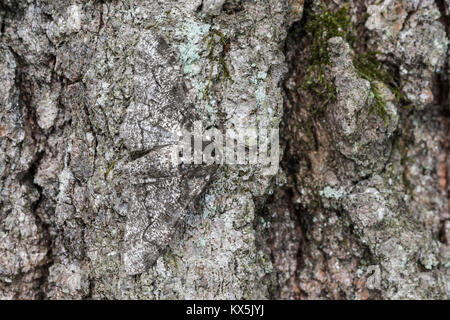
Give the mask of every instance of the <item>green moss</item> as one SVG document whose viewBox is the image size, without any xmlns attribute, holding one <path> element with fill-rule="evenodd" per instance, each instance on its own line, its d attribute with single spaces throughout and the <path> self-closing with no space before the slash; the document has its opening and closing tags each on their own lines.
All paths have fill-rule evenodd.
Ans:
<svg viewBox="0 0 450 320">
<path fill-rule="evenodd" d="M 323 3 L 318 12 L 309 12 L 307 18 L 305 29 L 312 37 L 311 51 L 309 61 L 310 66 L 307 70 L 304 85 L 308 90 L 318 96 L 326 102 L 319 108 L 324 108 L 327 104 L 336 100 L 336 89 L 333 83 L 330 83 L 327 79 L 324 72 L 326 65 L 330 64 L 327 48 L 327 43 L 330 38 L 337 37 L 343 38 L 352 48 L 355 53 L 353 59 L 354 66 L 360 78 L 370 81 L 371 95 L 374 101 L 369 112 L 376 112 L 387 123 L 390 116 L 385 109 L 386 102 L 383 98 L 377 86 L 377 82 L 382 82 L 390 89 L 397 99 L 404 98 L 396 86 L 392 74 L 385 70 L 376 57 L 377 52 L 371 51 L 364 53 L 358 53 L 354 45 L 354 28 L 349 14 L 347 4 L 334 12 L 327 9 Z"/>
<path fill-rule="evenodd" d="M 206 42 L 206 49 L 209 50 L 207 57 L 210 63 L 210 68 L 208 82 L 203 92 L 203 100 L 207 97 L 212 79 L 212 76 L 214 64 L 216 61 L 222 68 L 223 77 L 233 83 L 230 73 L 225 61 L 225 54 L 228 50 L 229 45 L 227 40 L 221 32 L 217 30 L 212 30 L 203 38 L 203 42 Z M 218 56 L 214 54 L 215 49 L 218 45 L 222 46 L 220 53 Z"/>
<path fill-rule="evenodd" d="M 399 90 L 394 85 L 395 81 L 392 74 L 386 71 L 376 57 L 377 52 L 371 51 L 363 54 L 356 53 L 353 59 L 353 63 L 357 72 L 360 77 L 369 81 L 371 86 L 371 91 L 374 98 L 374 103 L 371 108 L 370 112 L 376 111 L 378 115 L 382 117 L 386 121 L 390 118 L 385 109 L 385 102 L 381 96 L 376 82 L 379 81 L 384 83 L 390 90 L 398 100 L 403 97 Z"/>
<path fill-rule="evenodd" d="M 106 179 L 108 175 L 114 167 L 116 162 L 116 160 L 114 160 L 105 172 L 104 175 L 105 179 Z"/>
<path fill-rule="evenodd" d="M 351 31 L 352 27 L 348 13 L 347 15 L 348 8 L 345 6 L 335 12 L 328 11 L 322 4 L 320 12 L 308 12 L 308 17 L 306 22 L 305 29 L 312 37 L 311 51 L 309 61 L 309 67 L 306 72 L 305 87 L 315 94 L 322 98 L 325 98 L 327 102 L 334 102 L 336 98 L 336 89 L 334 85 L 327 80 L 324 72 L 325 68 L 330 62 L 327 49 L 327 42 L 330 38 L 337 37 L 341 37 L 352 44 Z"/>
</svg>

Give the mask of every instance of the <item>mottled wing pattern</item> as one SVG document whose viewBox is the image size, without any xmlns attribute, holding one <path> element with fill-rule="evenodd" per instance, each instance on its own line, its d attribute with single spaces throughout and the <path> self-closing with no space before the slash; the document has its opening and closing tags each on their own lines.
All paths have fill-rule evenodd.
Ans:
<svg viewBox="0 0 450 320">
<path fill-rule="evenodd" d="M 179 141 L 176 133 L 191 129 L 195 118 L 192 105 L 188 101 L 186 90 L 178 63 L 173 52 L 161 37 L 149 32 L 142 36 L 137 46 L 135 54 L 134 103 L 127 109 L 127 113 L 121 128 L 121 136 L 132 160 L 117 169 L 122 181 L 122 209 L 127 213 L 124 241 L 123 261 L 126 272 L 131 275 L 142 273 L 155 262 L 172 237 L 179 223 L 186 216 L 190 203 L 202 192 L 212 173 L 209 167 L 171 164 L 170 158 L 173 147 Z"/>
</svg>

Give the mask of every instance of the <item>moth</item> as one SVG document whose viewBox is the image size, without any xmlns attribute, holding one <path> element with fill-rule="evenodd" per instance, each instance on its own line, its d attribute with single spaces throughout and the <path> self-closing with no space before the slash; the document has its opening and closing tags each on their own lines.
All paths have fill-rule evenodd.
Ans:
<svg viewBox="0 0 450 320">
<path fill-rule="evenodd" d="M 127 216 L 124 238 L 122 259 L 125 271 L 132 276 L 146 271 L 157 259 L 168 244 L 180 224 L 185 218 L 191 205 L 208 183 L 214 171 L 212 166 L 176 164 L 171 161 L 171 156 L 175 146 L 180 142 L 177 133 L 192 130 L 193 122 L 197 119 L 192 105 L 189 101 L 180 66 L 173 51 L 162 37 L 152 32 L 146 32 L 141 37 L 136 47 L 135 54 L 134 101 L 128 108 L 120 130 L 120 135 L 129 154 L 129 160 L 117 168 L 120 200 L 116 208 L 118 212 Z"/>
</svg>

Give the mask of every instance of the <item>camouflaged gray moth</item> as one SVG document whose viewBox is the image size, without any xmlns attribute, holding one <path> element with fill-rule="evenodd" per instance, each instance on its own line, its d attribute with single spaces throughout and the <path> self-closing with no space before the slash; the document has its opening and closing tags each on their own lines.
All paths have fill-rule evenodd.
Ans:
<svg viewBox="0 0 450 320">
<path fill-rule="evenodd" d="M 169 159 L 174 145 L 178 143 L 178 138 L 175 133 L 191 130 L 195 118 L 194 109 L 188 98 L 180 67 L 175 54 L 162 37 L 149 32 L 142 35 L 135 52 L 134 101 L 128 108 L 120 133 L 131 160 L 118 168 L 120 184 L 121 202 L 117 209 L 127 215 L 123 249 L 123 263 L 127 274 L 134 275 L 146 271 L 157 259 L 171 239 L 179 224 L 187 214 L 188 207 L 205 187 L 212 173 L 210 166 L 174 165 Z"/>
</svg>

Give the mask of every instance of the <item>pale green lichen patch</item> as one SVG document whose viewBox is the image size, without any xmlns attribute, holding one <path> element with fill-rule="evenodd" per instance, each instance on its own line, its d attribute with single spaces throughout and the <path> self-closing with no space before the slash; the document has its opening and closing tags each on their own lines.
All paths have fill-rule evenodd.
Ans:
<svg viewBox="0 0 450 320">
<path fill-rule="evenodd" d="M 265 87 L 261 85 L 262 86 L 259 86 L 255 92 L 255 96 L 258 104 L 260 104 L 265 100 L 266 96 L 266 94 Z"/>
<path fill-rule="evenodd" d="M 326 198 L 331 199 L 335 199 L 337 200 L 343 197 L 343 195 L 345 195 L 344 191 L 341 189 L 335 190 L 337 189 L 331 188 L 333 187 L 326 186 L 324 189 L 319 192 L 320 195 Z"/>
<path fill-rule="evenodd" d="M 187 41 L 179 44 L 178 47 L 180 54 L 180 56 L 184 66 L 184 73 L 187 75 L 193 75 L 199 71 L 198 67 L 196 64 L 200 57 L 199 53 L 201 49 L 202 40 L 207 33 L 209 32 L 210 28 L 210 24 L 202 24 L 197 22 L 193 20 L 189 20 L 182 25 L 181 33 Z"/>
</svg>

